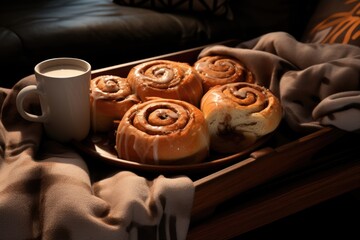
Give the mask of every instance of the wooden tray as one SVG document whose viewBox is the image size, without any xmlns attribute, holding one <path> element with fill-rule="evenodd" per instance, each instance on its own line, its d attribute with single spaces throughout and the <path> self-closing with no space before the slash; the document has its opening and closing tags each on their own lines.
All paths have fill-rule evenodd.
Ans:
<svg viewBox="0 0 360 240">
<path fill-rule="evenodd" d="M 195 187 L 195 195 L 192 213 L 192 219 L 197 220 L 209 215 L 210 212 L 220 204 L 248 190 L 272 180 L 298 170 L 317 164 L 311 157 L 323 148 L 346 134 L 339 130 L 333 128 L 327 127 L 312 133 L 302 136 L 291 132 L 286 126 L 281 126 L 277 131 L 276 135 L 270 144 L 266 144 L 248 155 L 240 161 L 234 163 L 219 170 L 209 173 L 205 175 L 191 176 L 194 181 Z M 192 63 L 196 61 L 199 54 L 203 48 L 208 46 L 200 47 L 155 57 L 118 65 L 92 71 L 92 77 L 109 74 L 125 77 L 132 67 L 143 62 L 159 59 L 165 59 Z M 215 43 L 233 46 L 238 42 L 232 40 L 230 41 Z"/>
<path fill-rule="evenodd" d="M 174 175 L 185 174 L 192 177 L 204 175 L 207 173 L 213 172 L 220 169 L 247 158 L 249 154 L 263 146 L 271 139 L 272 135 L 271 133 L 257 140 L 255 143 L 243 150 L 233 154 L 223 154 L 211 152 L 207 158 L 203 161 L 204 162 L 184 165 L 155 165 L 140 163 L 118 158 L 115 148 L 115 140 L 110 140 L 114 137 L 107 134 L 91 134 L 84 140 L 80 142 L 73 141 L 73 145 L 78 149 L 97 160 L 132 171 L 140 172 L 144 174 L 156 176 L 160 174 L 169 176 Z"/>
</svg>

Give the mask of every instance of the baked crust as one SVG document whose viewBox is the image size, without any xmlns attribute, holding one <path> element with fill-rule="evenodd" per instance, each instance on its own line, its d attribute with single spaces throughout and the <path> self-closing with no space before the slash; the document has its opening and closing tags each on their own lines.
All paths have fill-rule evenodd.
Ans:
<svg viewBox="0 0 360 240">
<path fill-rule="evenodd" d="M 187 63 L 177 62 L 166 60 L 153 60 L 137 65 L 131 69 L 128 75 L 129 82 L 137 95 L 142 101 L 146 101 L 152 97 L 157 97 L 180 100 L 188 102 L 196 106 L 199 106 L 201 98 L 203 94 L 201 79 L 192 67 Z"/>
<path fill-rule="evenodd" d="M 222 85 L 230 83 L 239 82 L 245 82 L 254 83 L 254 77 L 251 71 L 250 71 L 237 59 L 226 56 L 215 56 L 206 56 L 201 58 L 194 63 L 194 67 L 195 71 L 199 74 L 202 80 L 204 94 L 212 87 L 218 85 Z"/>
<path fill-rule="evenodd" d="M 109 75 L 104 75 L 95 78 L 91 80 L 90 85 L 90 92 L 91 114 L 92 130 L 95 132 L 106 132 L 114 129 L 114 121 L 120 121 L 123 116 L 128 109 L 135 104 L 140 102 L 137 96 L 133 94 L 131 86 L 126 78 L 122 78 L 117 76 Z"/>
<path fill-rule="evenodd" d="M 211 149 L 218 152 L 229 153 L 238 152 L 257 141 L 261 137 L 275 130 L 279 124 L 282 118 L 282 108 L 278 99 L 270 90 L 256 84 L 241 82 L 212 87 L 203 97 L 201 103 L 201 108 L 209 128 L 210 140 Z"/>
<path fill-rule="evenodd" d="M 164 164 L 168 165 L 198 163 L 203 161 L 208 156 L 209 150 L 209 135 L 207 125 L 201 111 L 193 105 L 181 100 L 165 99 L 159 98 L 154 99 L 135 105 L 129 109 L 120 122 L 116 134 L 116 148 L 119 158 L 142 163 L 160 165 Z"/>
</svg>

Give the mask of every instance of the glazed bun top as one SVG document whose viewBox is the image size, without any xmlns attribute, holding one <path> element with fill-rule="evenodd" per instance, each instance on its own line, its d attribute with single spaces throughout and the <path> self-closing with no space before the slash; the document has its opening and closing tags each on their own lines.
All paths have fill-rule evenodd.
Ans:
<svg viewBox="0 0 360 240">
<path fill-rule="evenodd" d="M 90 92 L 91 96 L 95 99 L 107 99 L 119 100 L 124 99 L 133 93 L 131 86 L 127 79 L 128 78 L 123 78 L 118 76 L 110 75 L 102 75 L 104 76 L 99 76 L 91 80 L 90 85 Z"/>
<path fill-rule="evenodd" d="M 252 72 L 247 69 L 239 60 L 226 56 L 206 56 L 201 58 L 194 63 L 194 67 L 197 72 L 200 76 L 202 80 L 203 88 L 204 92 L 206 92 L 212 87 L 218 85 L 223 85 L 228 83 L 241 82 L 247 82 L 252 83 L 255 81 Z"/>
<path fill-rule="evenodd" d="M 156 98 L 136 105 L 129 109 L 119 124 L 116 136 L 116 147 L 119 158 L 137 162 L 152 164 L 168 164 L 166 165 L 197 163 L 204 161 L 208 154 L 209 148 L 209 135 L 207 125 L 201 111 L 191 104 L 180 100 Z"/>
<path fill-rule="evenodd" d="M 155 60 L 143 63 L 136 66 L 131 69 L 128 75 L 129 80 L 133 89 L 142 101 L 146 101 L 150 98 L 154 97 L 158 97 L 170 99 L 175 99 L 185 101 L 197 106 L 199 105 L 203 92 L 201 80 L 197 73 L 194 70 L 188 63 L 177 62 L 166 60 Z"/>
<path fill-rule="evenodd" d="M 257 141 L 261 137 L 275 130 L 279 124 L 282 118 L 282 108 L 279 99 L 269 90 L 264 87 L 250 83 L 239 82 L 222 85 L 219 85 L 212 88 L 203 96 L 201 103 L 201 108 L 209 128 L 212 149 L 219 152 L 238 152 Z"/>
</svg>

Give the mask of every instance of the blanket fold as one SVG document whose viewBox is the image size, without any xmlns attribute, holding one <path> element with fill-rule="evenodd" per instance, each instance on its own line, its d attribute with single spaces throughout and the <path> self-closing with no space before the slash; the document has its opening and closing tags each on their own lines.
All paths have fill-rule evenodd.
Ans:
<svg viewBox="0 0 360 240">
<path fill-rule="evenodd" d="M 284 118 L 295 131 L 313 131 L 328 124 L 347 131 L 356 131 L 360 129 L 359 115 L 360 111 L 360 48 L 356 46 L 343 44 L 315 44 L 299 42 L 289 34 L 282 32 L 270 33 L 240 44 L 236 47 L 218 46 L 208 47 L 201 52 L 199 57 L 210 55 L 227 55 L 238 59 L 248 67 L 254 74 L 257 83 L 267 87 L 280 98 L 285 114 Z"/>
<path fill-rule="evenodd" d="M 29 122 L 21 118 L 16 109 L 15 101 L 18 91 L 25 86 L 35 83 L 33 75 L 23 79 L 16 84 L 13 89 L 0 89 L 1 102 L 0 143 L 0 240 L 26 239 L 62 240 L 101 239 L 114 240 L 125 239 L 186 239 L 194 192 L 194 187 L 192 182 L 188 177 L 182 176 L 167 178 L 161 175 L 153 179 L 146 179 L 131 172 L 123 171 L 95 182 L 91 182 L 89 170 L 83 158 L 70 146 L 50 140 L 43 136 L 43 129 L 40 123 Z M 28 99 L 26 108 L 31 112 L 39 111 L 39 103 L 35 97 Z"/>
</svg>

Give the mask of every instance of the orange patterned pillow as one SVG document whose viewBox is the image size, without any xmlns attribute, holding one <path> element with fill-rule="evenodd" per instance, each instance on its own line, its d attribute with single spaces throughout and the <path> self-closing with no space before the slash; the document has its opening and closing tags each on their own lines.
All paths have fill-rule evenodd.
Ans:
<svg viewBox="0 0 360 240">
<path fill-rule="evenodd" d="M 321 0 L 318 5 L 304 35 L 303 40 L 305 42 L 328 43 L 338 43 L 351 44 L 360 46 L 360 0 Z"/>
</svg>

